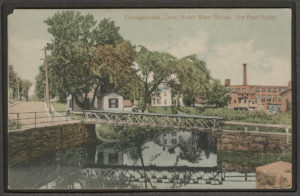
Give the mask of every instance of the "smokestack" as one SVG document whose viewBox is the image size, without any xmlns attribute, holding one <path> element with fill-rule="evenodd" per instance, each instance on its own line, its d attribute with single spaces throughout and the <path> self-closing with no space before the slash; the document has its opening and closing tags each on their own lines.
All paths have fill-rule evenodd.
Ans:
<svg viewBox="0 0 300 196">
<path fill-rule="evenodd" d="M 245 64 L 243 64 L 243 85 L 247 85 L 247 65 Z"/>
<path fill-rule="evenodd" d="M 230 86 L 230 79 L 225 79 L 225 85 L 226 87 Z"/>
</svg>

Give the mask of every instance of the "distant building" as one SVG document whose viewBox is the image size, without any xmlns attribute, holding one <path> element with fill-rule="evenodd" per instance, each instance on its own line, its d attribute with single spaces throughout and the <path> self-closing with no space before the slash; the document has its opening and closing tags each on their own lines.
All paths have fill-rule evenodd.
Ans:
<svg viewBox="0 0 300 196">
<path fill-rule="evenodd" d="M 225 79 L 225 86 L 231 89 L 230 98 L 228 102 L 228 107 L 237 110 L 247 110 L 251 111 L 256 110 L 262 110 L 274 112 L 282 111 L 281 105 L 283 104 L 282 93 L 286 91 L 291 87 L 287 86 L 283 86 L 263 85 L 248 85 L 247 80 L 247 65 L 243 63 L 243 85 L 230 85 L 230 79 Z"/>
<path fill-rule="evenodd" d="M 157 94 L 153 93 L 151 96 L 151 106 L 169 106 L 174 105 L 183 106 L 182 96 L 178 94 L 174 95 L 176 94 L 172 94 L 170 86 L 169 88 L 166 82 L 162 82 L 159 86 L 159 94 Z"/>
<path fill-rule="evenodd" d="M 109 92 L 99 97 L 95 100 L 95 104 L 93 109 L 105 110 L 120 111 L 131 111 L 133 106 L 130 100 L 124 100 L 122 96 L 114 92 Z M 76 104 L 76 103 L 73 97 L 70 94 L 67 99 L 67 111 L 82 111 L 82 108 Z"/>
<path fill-rule="evenodd" d="M 291 86 L 291 81 L 289 84 L 289 88 L 281 93 L 281 97 L 282 101 L 281 110 L 283 112 L 287 112 L 291 110 L 292 99 Z"/>
</svg>

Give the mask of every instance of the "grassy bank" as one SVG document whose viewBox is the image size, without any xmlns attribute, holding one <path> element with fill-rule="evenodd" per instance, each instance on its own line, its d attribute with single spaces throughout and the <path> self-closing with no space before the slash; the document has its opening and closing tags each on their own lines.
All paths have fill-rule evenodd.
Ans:
<svg viewBox="0 0 300 196">
<path fill-rule="evenodd" d="M 62 112 L 66 111 L 66 103 L 60 102 L 51 102 L 51 104 L 56 112 Z"/>
<path fill-rule="evenodd" d="M 226 121 L 236 121 L 254 123 L 276 124 L 280 124 L 291 125 L 292 121 L 292 117 L 291 113 L 286 113 L 268 114 L 265 112 L 258 112 L 240 111 L 236 111 L 231 109 L 223 108 L 217 108 L 195 107 L 180 107 L 176 109 L 175 108 L 176 112 L 174 112 L 174 108 L 170 107 L 148 107 L 147 110 L 150 113 L 162 113 L 166 114 L 183 113 L 194 115 L 224 117 Z"/>
</svg>

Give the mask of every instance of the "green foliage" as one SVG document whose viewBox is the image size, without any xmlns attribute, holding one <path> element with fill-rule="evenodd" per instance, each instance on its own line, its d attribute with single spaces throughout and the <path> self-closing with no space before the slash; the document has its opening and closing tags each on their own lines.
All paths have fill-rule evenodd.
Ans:
<svg viewBox="0 0 300 196">
<path fill-rule="evenodd" d="M 51 102 L 51 104 L 56 112 L 65 112 L 66 110 L 66 103 L 64 102 L 59 102 L 55 101 L 57 102 Z"/>
<path fill-rule="evenodd" d="M 226 106 L 230 97 L 228 93 L 230 92 L 228 88 L 222 85 L 219 80 L 213 79 L 209 86 L 208 92 L 207 94 L 207 98 L 208 104 L 213 105 L 214 105 L 217 107 L 222 107 Z"/>
<path fill-rule="evenodd" d="M 199 60 L 196 55 L 192 55 L 183 58 L 179 60 L 173 68 L 174 72 L 176 75 L 178 81 L 171 82 L 171 86 L 175 89 L 181 94 L 183 95 L 183 101 L 186 106 L 194 106 L 196 99 L 197 98 L 206 96 L 209 85 L 209 81 L 211 77 L 209 72 L 204 61 Z"/>
<path fill-rule="evenodd" d="M 29 89 L 32 85 L 32 83 L 31 81 L 20 78 L 14 70 L 12 65 L 9 65 L 8 68 L 9 84 L 9 88 L 10 98 L 13 99 L 17 98 L 20 100 L 22 100 L 22 98 L 25 98 L 27 101 L 29 97 L 28 98 Z"/>
<path fill-rule="evenodd" d="M 138 65 L 138 69 L 139 73 L 136 78 L 137 80 L 136 85 L 137 83 L 137 88 L 138 92 L 137 97 L 140 101 L 142 103 L 141 108 L 142 112 L 144 112 L 148 103 L 149 105 L 150 101 L 152 93 L 159 93 L 159 86 L 163 81 L 168 79 L 172 72 L 171 68 L 176 64 L 176 58 L 167 53 L 153 52 L 149 50 L 143 46 L 140 46 L 140 50 L 137 52 L 137 56 L 135 61 Z"/>
<path fill-rule="evenodd" d="M 234 167 L 242 167 L 254 171 L 256 167 L 261 166 L 281 160 L 281 161 L 292 162 L 292 156 L 290 153 L 286 154 L 270 153 L 257 153 L 243 152 L 231 151 L 233 152 L 225 151 L 222 151 L 218 152 L 218 158 L 224 163 L 230 164 Z"/>
<path fill-rule="evenodd" d="M 238 111 L 226 108 L 218 108 L 196 107 L 181 107 L 180 106 L 179 111 L 189 114 L 196 115 L 209 116 L 213 116 L 224 117 L 226 121 L 237 121 L 255 123 L 261 123 L 278 124 L 282 124 L 291 125 L 292 121 L 291 118 L 291 114 L 287 113 L 285 113 L 269 114 L 263 111 Z"/>
</svg>

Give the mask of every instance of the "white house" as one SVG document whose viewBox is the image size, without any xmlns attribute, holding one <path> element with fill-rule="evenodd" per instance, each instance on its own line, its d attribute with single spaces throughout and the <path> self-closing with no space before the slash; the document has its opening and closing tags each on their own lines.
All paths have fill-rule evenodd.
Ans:
<svg viewBox="0 0 300 196">
<path fill-rule="evenodd" d="M 131 111 L 133 106 L 130 100 L 124 100 L 122 96 L 114 92 L 109 92 L 97 98 L 95 102 L 94 109 L 106 110 L 117 111 Z M 74 98 L 70 95 L 67 99 L 67 111 L 82 111 L 82 107 L 81 109 L 75 102 Z"/>
<path fill-rule="evenodd" d="M 160 90 L 158 95 L 154 93 L 151 96 L 151 106 L 171 106 L 173 101 L 173 103 L 174 105 L 183 106 L 183 103 L 182 96 L 178 94 L 174 95 L 172 95 L 171 90 L 170 86 L 169 88 L 166 82 L 164 82 L 160 84 L 158 88 Z"/>
</svg>

